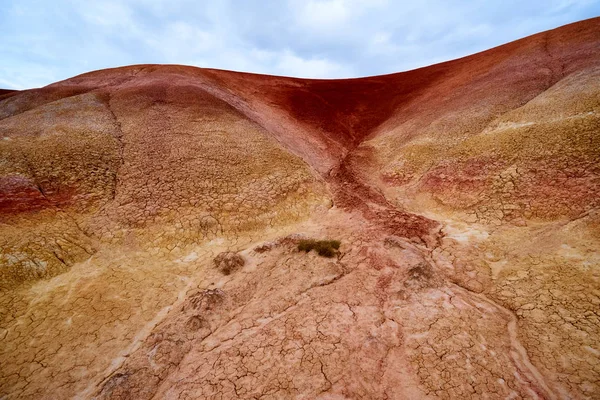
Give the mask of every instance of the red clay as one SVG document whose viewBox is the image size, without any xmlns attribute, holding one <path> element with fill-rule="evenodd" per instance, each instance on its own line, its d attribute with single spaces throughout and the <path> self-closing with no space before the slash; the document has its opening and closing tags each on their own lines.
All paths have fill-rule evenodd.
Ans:
<svg viewBox="0 0 600 400">
<path fill-rule="evenodd" d="M 54 101 L 92 91 L 107 103 L 113 97 L 126 99 L 125 106 L 137 110 L 159 104 L 168 104 L 174 110 L 209 108 L 233 108 L 265 128 L 289 151 L 300 156 L 334 185 L 339 184 L 328 177 L 342 165 L 343 159 L 365 139 L 397 129 L 395 141 L 408 140 L 427 131 L 434 138 L 439 134 L 464 137 L 479 132 L 491 120 L 505 112 L 523 105 L 566 75 L 598 63 L 600 56 L 600 17 L 535 35 L 471 56 L 403 73 L 354 79 L 332 80 L 299 79 L 172 65 L 141 65 L 90 72 L 43 88 L 20 92 L 1 92 L 10 114 L 0 115 L 0 119 L 16 115 Z M 6 206 L 13 210 L 25 208 L 31 201 L 35 210 L 43 203 L 33 189 L 21 206 Z M 353 197 L 362 192 L 354 188 Z"/>
<path fill-rule="evenodd" d="M 143 87 L 145 91 L 164 92 L 168 86 L 196 86 L 227 102 L 269 130 L 289 150 L 300 155 L 322 174 L 334 167 L 344 155 L 366 138 L 377 134 L 382 127 L 409 125 L 413 136 L 436 121 L 441 114 L 471 113 L 469 125 L 456 127 L 457 121 L 448 121 L 444 128 L 464 130 L 467 134 L 482 126 L 495 116 L 525 103 L 566 75 L 594 64 L 599 57 L 600 39 L 600 18 L 594 18 L 535 35 L 467 57 L 403 73 L 354 79 L 332 80 L 299 79 L 172 65 L 141 65 L 91 72 L 36 90 L 26 103 L 16 105 L 15 113 L 61 98 L 88 91 L 100 90 L 111 93 L 124 88 Z M 182 99 L 181 105 L 194 106 Z"/>
</svg>

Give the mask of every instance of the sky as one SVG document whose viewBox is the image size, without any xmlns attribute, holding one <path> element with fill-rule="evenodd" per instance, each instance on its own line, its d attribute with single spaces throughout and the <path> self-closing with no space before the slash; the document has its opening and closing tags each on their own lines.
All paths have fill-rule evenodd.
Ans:
<svg viewBox="0 0 600 400">
<path fill-rule="evenodd" d="M 39 87 L 89 71 L 126 65 L 151 63 L 188 65 L 278 75 L 317 78 L 342 78 L 376 75 L 404 71 L 464 56 L 565 24 L 600 15 L 600 0 L 414 0 L 408 1 L 376 0 L 103 0 L 0 0 L 0 87 L 14 89 Z"/>
</svg>

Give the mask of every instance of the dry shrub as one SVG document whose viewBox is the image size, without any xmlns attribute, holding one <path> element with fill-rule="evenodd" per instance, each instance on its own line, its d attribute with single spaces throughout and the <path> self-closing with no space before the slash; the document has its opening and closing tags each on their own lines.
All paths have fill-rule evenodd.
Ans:
<svg viewBox="0 0 600 400">
<path fill-rule="evenodd" d="M 244 259 L 237 253 L 228 251 L 221 253 L 215 257 L 214 261 L 215 265 L 223 274 L 228 275 L 238 269 L 242 267 L 245 263 Z"/>
<path fill-rule="evenodd" d="M 321 256 L 330 258 L 336 255 L 338 252 L 341 242 L 337 240 L 323 240 L 303 239 L 298 244 L 298 250 L 308 252 L 315 250 Z"/>
</svg>

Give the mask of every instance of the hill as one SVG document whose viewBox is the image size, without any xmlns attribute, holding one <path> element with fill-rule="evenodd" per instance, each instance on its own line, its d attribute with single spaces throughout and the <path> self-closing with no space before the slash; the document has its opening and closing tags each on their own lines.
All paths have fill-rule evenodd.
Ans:
<svg viewBox="0 0 600 400">
<path fill-rule="evenodd" d="M 0 94 L 0 397 L 13 398 L 449 398 L 597 398 L 600 394 L 600 214 L 600 19 L 595 18 L 542 33 L 467 57 L 403 73 L 347 80 L 309 80 L 171 65 L 141 65 L 91 72 L 38 89 Z M 330 246 L 331 258 L 305 250 Z"/>
</svg>

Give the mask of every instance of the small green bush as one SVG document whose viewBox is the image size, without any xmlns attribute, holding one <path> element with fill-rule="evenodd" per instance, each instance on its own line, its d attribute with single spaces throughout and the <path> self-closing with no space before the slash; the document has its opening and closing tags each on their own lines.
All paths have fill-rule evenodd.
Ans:
<svg viewBox="0 0 600 400">
<path fill-rule="evenodd" d="M 301 240 L 298 244 L 298 250 L 303 251 L 308 253 L 312 250 L 315 250 L 321 256 L 330 258 L 335 256 L 338 252 L 341 242 L 337 240 L 320 240 L 307 239 Z"/>
</svg>

